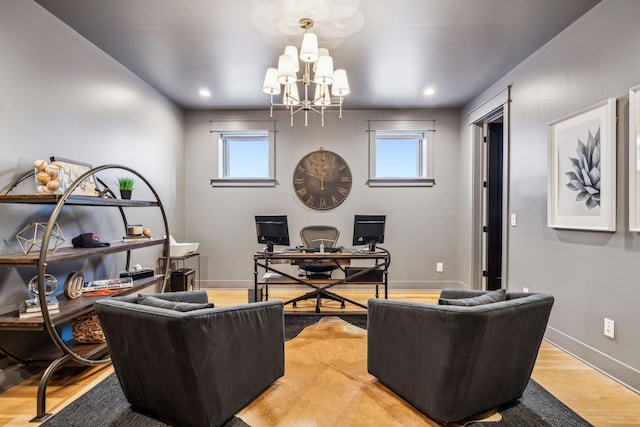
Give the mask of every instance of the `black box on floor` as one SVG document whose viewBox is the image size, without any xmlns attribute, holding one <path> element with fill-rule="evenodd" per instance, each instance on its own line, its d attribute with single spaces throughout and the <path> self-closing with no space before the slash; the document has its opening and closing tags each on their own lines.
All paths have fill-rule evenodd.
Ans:
<svg viewBox="0 0 640 427">
<path fill-rule="evenodd" d="M 134 270 L 124 271 L 120 273 L 120 277 L 122 278 L 126 277 L 130 277 L 134 280 L 150 277 L 154 275 L 154 270 L 152 269 L 143 269 L 141 270 Z"/>
<path fill-rule="evenodd" d="M 195 270 L 190 268 L 181 268 L 171 272 L 171 276 L 170 289 L 172 292 L 181 291 L 189 291 L 194 289 L 195 275 Z"/>
<path fill-rule="evenodd" d="M 383 269 L 377 269 L 363 274 L 354 279 L 353 282 L 366 282 L 383 283 Z M 345 276 L 348 277 L 360 272 L 369 269 L 366 267 L 346 267 L 345 272 Z M 346 283 L 349 284 L 348 280 Z"/>
</svg>

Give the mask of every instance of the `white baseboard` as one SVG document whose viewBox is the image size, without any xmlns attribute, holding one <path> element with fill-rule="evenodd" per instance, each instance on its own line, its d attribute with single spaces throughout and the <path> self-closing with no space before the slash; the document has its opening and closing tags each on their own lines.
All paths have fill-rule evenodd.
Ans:
<svg viewBox="0 0 640 427">
<path fill-rule="evenodd" d="M 640 394 L 640 371 L 584 343 L 552 327 L 548 327 L 544 337 L 549 342 L 617 382 L 635 392 Z"/>
</svg>

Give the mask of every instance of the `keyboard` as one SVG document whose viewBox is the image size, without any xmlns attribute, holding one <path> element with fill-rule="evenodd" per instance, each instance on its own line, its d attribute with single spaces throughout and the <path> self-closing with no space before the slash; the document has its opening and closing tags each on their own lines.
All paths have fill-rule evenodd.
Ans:
<svg viewBox="0 0 640 427">
<path fill-rule="evenodd" d="M 334 253 L 341 252 L 343 248 L 341 247 L 331 247 L 329 248 L 325 247 L 324 250 L 325 253 Z M 298 249 L 302 252 L 317 253 L 321 252 L 319 248 L 307 248 L 303 247 Z"/>
</svg>

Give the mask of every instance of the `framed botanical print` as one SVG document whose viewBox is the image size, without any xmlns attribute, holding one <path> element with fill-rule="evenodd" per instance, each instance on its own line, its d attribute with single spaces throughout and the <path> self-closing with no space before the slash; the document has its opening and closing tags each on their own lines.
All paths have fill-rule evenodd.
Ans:
<svg viewBox="0 0 640 427">
<path fill-rule="evenodd" d="M 611 98 L 552 122 L 548 126 L 548 185 L 547 218 L 548 226 L 554 228 L 605 231 L 615 231 L 616 227 L 616 102 L 615 98 Z"/>
<path fill-rule="evenodd" d="M 629 231 L 640 232 L 640 85 L 629 89 Z"/>
</svg>

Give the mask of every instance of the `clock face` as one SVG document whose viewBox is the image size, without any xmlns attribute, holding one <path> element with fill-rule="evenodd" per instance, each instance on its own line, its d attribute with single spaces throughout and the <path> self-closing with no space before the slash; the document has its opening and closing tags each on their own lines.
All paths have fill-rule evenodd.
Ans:
<svg viewBox="0 0 640 427">
<path fill-rule="evenodd" d="M 311 208 L 321 210 L 328 210 L 336 207 L 344 201 L 350 192 L 352 181 L 352 176 L 348 165 L 342 157 L 333 152 L 320 149 L 304 156 L 299 162 L 294 171 L 293 180 L 294 189 L 298 198 L 305 204 Z"/>
</svg>

